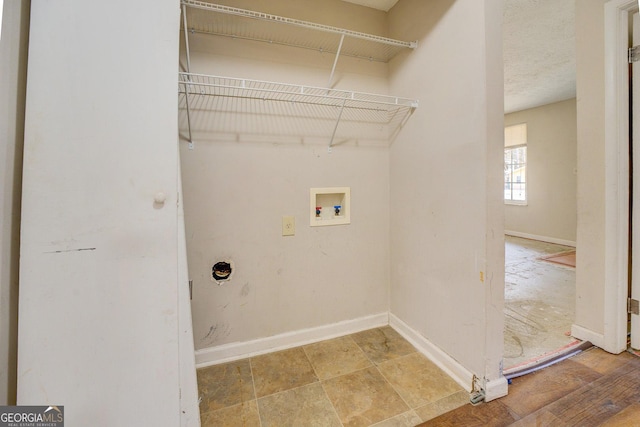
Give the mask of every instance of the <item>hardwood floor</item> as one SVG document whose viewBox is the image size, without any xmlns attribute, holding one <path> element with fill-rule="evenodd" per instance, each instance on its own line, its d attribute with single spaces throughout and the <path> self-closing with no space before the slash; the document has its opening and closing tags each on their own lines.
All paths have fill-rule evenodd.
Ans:
<svg viewBox="0 0 640 427">
<path fill-rule="evenodd" d="M 597 348 L 593 348 L 538 372 L 514 379 L 509 387 L 509 395 L 501 399 L 475 406 L 468 404 L 424 423 L 419 426 L 481 426 L 485 427 L 514 426 L 520 427 L 531 426 L 582 426 L 640 426 L 640 358 L 626 352 L 619 355 L 612 355 Z"/>
</svg>

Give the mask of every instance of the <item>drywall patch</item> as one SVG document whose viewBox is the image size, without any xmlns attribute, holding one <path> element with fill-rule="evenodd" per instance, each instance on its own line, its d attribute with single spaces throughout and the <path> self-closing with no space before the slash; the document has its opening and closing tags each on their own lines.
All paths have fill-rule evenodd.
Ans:
<svg viewBox="0 0 640 427">
<path fill-rule="evenodd" d="M 234 266 L 233 261 L 229 260 L 222 260 L 224 261 L 219 261 L 214 264 L 211 271 L 211 279 L 220 285 L 224 282 L 230 281 L 233 275 L 234 270 Z"/>
</svg>

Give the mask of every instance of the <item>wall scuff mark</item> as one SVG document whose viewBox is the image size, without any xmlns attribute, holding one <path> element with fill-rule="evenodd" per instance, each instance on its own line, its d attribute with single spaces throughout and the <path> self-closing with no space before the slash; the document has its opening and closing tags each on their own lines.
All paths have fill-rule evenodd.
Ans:
<svg viewBox="0 0 640 427">
<path fill-rule="evenodd" d="M 221 339 L 228 337 L 231 333 L 231 326 L 225 322 L 221 322 L 223 323 L 211 325 L 207 333 L 204 337 L 199 340 L 206 346 L 210 346 Z"/>
<path fill-rule="evenodd" d="M 96 250 L 95 246 L 94 248 L 80 248 L 76 249 L 60 250 L 56 251 L 44 252 L 45 253 L 60 253 L 75 252 L 88 251 L 92 251 Z"/>
</svg>

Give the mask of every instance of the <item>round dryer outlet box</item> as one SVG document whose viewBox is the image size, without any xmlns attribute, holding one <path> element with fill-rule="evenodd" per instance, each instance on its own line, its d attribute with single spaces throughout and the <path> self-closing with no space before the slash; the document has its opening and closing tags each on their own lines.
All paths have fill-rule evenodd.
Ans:
<svg viewBox="0 0 640 427">
<path fill-rule="evenodd" d="M 233 274 L 234 267 L 232 261 L 228 260 L 226 261 L 219 261 L 214 264 L 212 268 L 211 275 L 212 280 L 220 284 L 222 282 L 226 282 L 230 280 Z"/>
</svg>

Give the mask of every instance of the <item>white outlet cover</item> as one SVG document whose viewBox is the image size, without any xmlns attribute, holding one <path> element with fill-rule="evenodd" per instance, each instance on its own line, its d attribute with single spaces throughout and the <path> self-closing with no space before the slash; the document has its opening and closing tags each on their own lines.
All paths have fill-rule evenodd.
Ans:
<svg viewBox="0 0 640 427">
<path fill-rule="evenodd" d="M 282 219 L 282 236 L 294 236 L 295 234 L 295 217 L 293 216 L 283 216 Z"/>
</svg>

